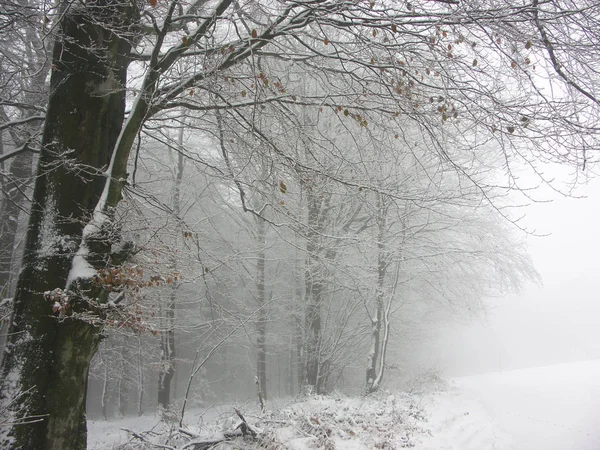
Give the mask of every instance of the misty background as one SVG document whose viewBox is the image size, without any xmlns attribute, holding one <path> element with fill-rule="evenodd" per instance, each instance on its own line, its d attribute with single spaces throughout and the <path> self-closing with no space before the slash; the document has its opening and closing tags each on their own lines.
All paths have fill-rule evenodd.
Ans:
<svg viewBox="0 0 600 450">
<path fill-rule="evenodd" d="M 526 241 L 534 264 L 542 279 L 542 285 L 528 284 L 520 295 L 510 294 L 502 298 L 486 299 L 488 310 L 481 319 L 456 321 L 440 325 L 440 334 L 426 344 L 422 354 L 423 367 L 436 367 L 446 375 L 456 376 L 540 366 L 600 358 L 600 340 L 598 336 L 598 320 L 600 316 L 600 303 L 598 299 L 598 283 L 600 244 L 597 225 L 600 212 L 600 182 L 596 179 L 579 188 L 571 198 L 547 192 L 543 197 L 551 201 L 530 204 L 523 220 L 527 228 L 543 236 L 528 235 Z"/>
</svg>

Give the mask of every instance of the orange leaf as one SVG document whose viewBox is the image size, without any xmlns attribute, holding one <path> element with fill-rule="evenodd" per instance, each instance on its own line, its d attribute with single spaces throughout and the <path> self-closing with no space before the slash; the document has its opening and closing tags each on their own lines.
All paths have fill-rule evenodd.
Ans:
<svg viewBox="0 0 600 450">
<path fill-rule="evenodd" d="M 256 39 L 258 35 L 256 29 L 253 29 L 251 33 L 252 38 Z"/>
<path fill-rule="evenodd" d="M 148 5 L 149 3 L 153 9 L 154 8 L 157 6 L 157 0 L 147 0 L 148 1 Z"/>
</svg>

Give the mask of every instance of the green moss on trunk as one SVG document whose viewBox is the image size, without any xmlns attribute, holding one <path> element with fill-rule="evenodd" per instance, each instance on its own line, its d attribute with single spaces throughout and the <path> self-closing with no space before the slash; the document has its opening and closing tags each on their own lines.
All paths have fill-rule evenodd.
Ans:
<svg viewBox="0 0 600 450">
<path fill-rule="evenodd" d="M 34 416 L 42 419 L 26 425 L 14 425 L 4 430 L 0 444 L 1 448 L 61 449 L 86 447 L 85 400 L 88 367 L 99 341 L 100 329 L 79 319 L 69 318 L 60 321 L 52 315 L 52 304 L 44 296 L 44 292 L 65 287 L 74 254 L 80 243 L 83 229 L 100 197 L 106 179 L 104 175 L 122 126 L 124 116 L 127 57 L 131 47 L 130 31 L 137 18 L 130 5 L 112 0 L 99 0 L 86 6 L 74 6 L 65 13 L 60 24 L 61 37 L 55 42 L 49 100 L 25 249 L 24 259 L 15 297 L 15 309 L 0 380 L 0 402 L 9 403 L 14 419 L 19 420 Z M 97 267 L 106 261 L 110 245 L 95 245 L 92 260 Z M 70 300 L 73 312 L 86 312 L 87 306 L 85 299 L 75 297 Z"/>
</svg>

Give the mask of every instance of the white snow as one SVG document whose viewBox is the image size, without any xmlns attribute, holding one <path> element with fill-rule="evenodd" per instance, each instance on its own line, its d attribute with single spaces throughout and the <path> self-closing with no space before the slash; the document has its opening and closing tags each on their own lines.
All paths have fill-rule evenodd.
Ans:
<svg viewBox="0 0 600 450">
<path fill-rule="evenodd" d="M 54 221 L 56 212 L 56 202 L 52 193 L 49 193 L 46 202 L 43 214 L 40 230 L 39 248 L 38 251 L 41 261 L 48 257 L 53 256 L 60 241 L 60 237 L 57 232 Z"/>
<path fill-rule="evenodd" d="M 456 379 L 456 383 L 467 396 L 478 399 L 501 428 L 510 434 L 517 450 L 541 449 L 548 450 L 600 450 L 600 361 L 588 361 L 560 365 L 461 378 Z"/>
<path fill-rule="evenodd" d="M 457 378 L 447 383 L 434 383 L 411 393 L 380 393 L 370 397 L 316 396 L 301 400 L 289 401 L 272 414 L 258 415 L 258 406 L 242 408 L 248 422 L 263 432 L 262 437 L 285 448 L 297 450 L 335 448 L 339 450 L 410 447 L 421 450 L 600 450 L 600 360 L 538 368 Z M 89 421 L 89 449 L 109 449 L 117 443 L 125 444 L 129 439 L 121 426 L 138 432 L 151 430 L 158 431 L 158 417 L 152 416 L 113 422 Z M 187 418 L 187 428 L 194 433 L 208 437 L 219 432 L 228 421 L 236 422 L 232 405 L 209 411 L 200 421 L 201 410 L 191 411 Z M 206 424 L 219 415 L 220 423 Z M 259 448 L 246 443 L 243 448 Z"/>
<path fill-rule="evenodd" d="M 71 269 L 67 278 L 65 290 L 68 290 L 74 281 L 80 278 L 92 278 L 96 273 L 95 269 L 90 265 L 86 258 L 89 253 L 84 239 L 82 241 L 79 248 L 75 255 L 73 256 Z"/>
</svg>

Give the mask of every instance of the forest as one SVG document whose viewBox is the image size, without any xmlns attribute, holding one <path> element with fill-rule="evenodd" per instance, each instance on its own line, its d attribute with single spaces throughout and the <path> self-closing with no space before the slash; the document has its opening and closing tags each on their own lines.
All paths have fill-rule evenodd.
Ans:
<svg viewBox="0 0 600 450">
<path fill-rule="evenodd" d="M 156 412 L 181 427 L 187 410 L 241 398 L 257 403 L 264 412 L 271 399 L 342 392 L 361 397 L 401 382 L 426 337 L 435 334 L 436 325 L 456 316 L 476 317 L 484 310 L 483 299 L 520 291 L 526 283 L 540 281 L 523 240 L 532 231 L 520 222 L 541 186 L 567 196 L 583 178 L 593 175 L 599 137 L 600 4 L 592 0 L 120 0 L 4 0 L 0 5 L 0 338 L 3 348 L 0 381 L 0 447 L 8 449 L 86 449 L 86 417 L 108 419 Z"/>
</svg>

